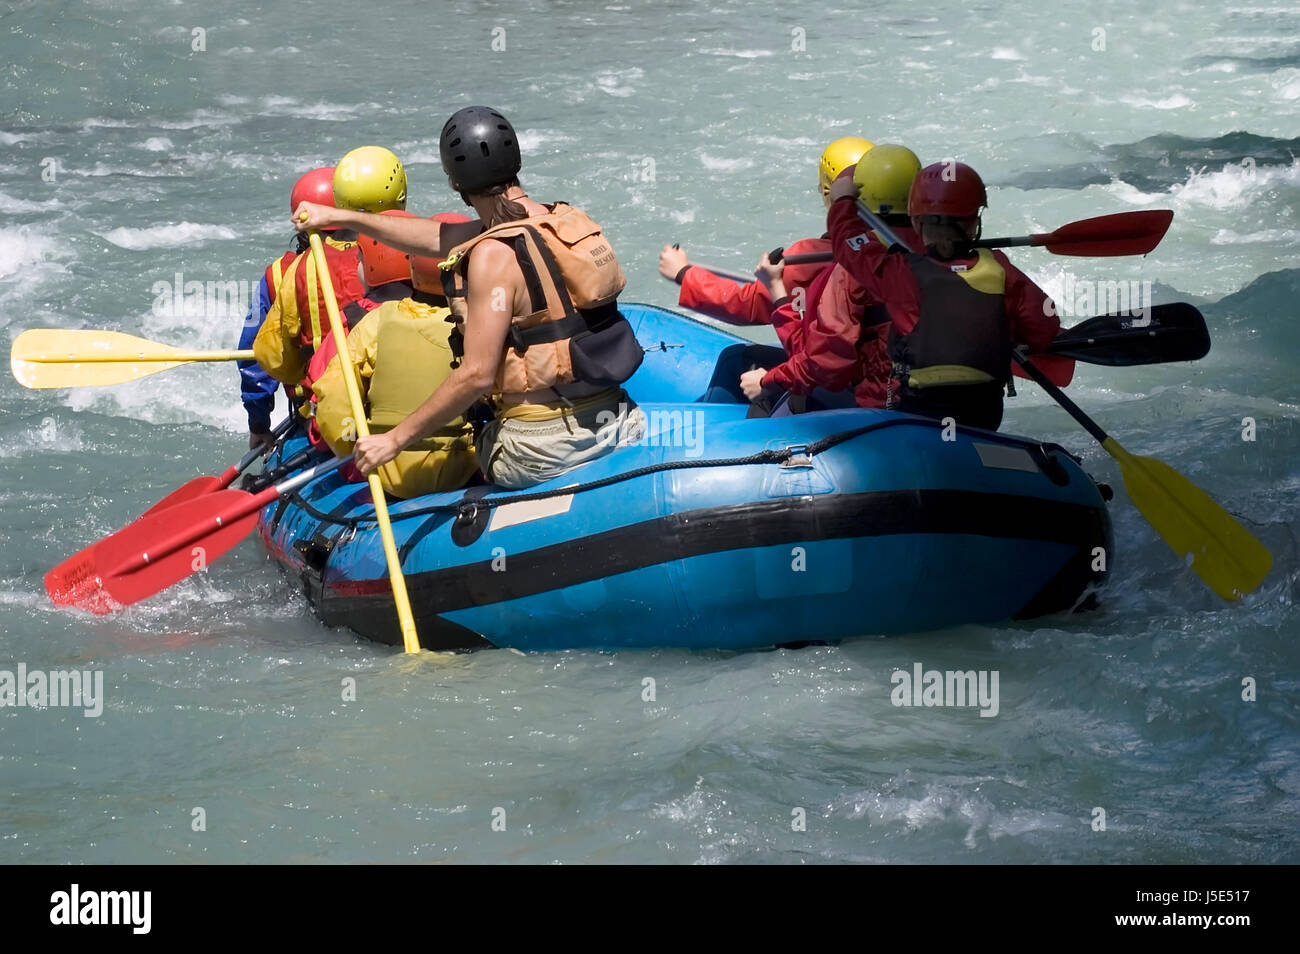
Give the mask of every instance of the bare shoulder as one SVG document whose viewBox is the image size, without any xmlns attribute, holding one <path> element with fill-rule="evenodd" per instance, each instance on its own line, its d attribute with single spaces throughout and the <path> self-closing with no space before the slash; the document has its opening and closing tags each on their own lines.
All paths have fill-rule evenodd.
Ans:
<svg viewBox="0 0 1300 954">
<path fill-rule="evenodd" d="M 449 251 L 454 247 L 471 239 L 482 231 L 482 223 L 476 220 L 465 223 L 440 223 L 440 240 L 442 248 Z"/>
<path fill-rule="evenodd" d="M 514 250 L 503 242 L 490 240 L 482 242 L 475 247 L 468 266 L 471 280 L 477 275 L 500 272 L 504 269 L 512 267 L 517 271 L 517 264 Z"/>
</svg>

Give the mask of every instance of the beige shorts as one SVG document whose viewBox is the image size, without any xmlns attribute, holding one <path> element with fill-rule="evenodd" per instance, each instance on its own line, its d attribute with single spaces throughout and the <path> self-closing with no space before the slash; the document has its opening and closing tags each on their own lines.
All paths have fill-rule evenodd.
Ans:
<svg viewBox="0 0 1300 954">
<path fill-rule="evenodd" d="M 642 440 L 647 428 L 646 414 L 623 392 L 618 392 L 608 403 L 567 412 L 560 417 L 543 421 L 529 421 L 513 418 L 496 418 L 484 427 L 476 442 L 480 464 L 490 482 L 509 489 L 522 489 L 555 478 L 608 453 L 616 447 Z"/>
</svg>

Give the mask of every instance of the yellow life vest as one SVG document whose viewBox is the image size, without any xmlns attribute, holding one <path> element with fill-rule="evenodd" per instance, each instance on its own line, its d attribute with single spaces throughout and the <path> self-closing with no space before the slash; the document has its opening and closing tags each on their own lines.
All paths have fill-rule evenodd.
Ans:
<svg viewBox="0 0 1300 954">
<path fill-rule="evenodd" d="M 367 408 L 369 428 L 374 433 L 387 432 L 416 410 L 450 374 L 453 355 L 448 339 L 452 329 L 448 308 L 435 308 L 408 298 L 383 304 L 359 321 L 348 336 L 348 346 Z M 408 448 L 378 470 L 385 492 L 404 498 L 462 488 L 478 467 L 470 426 L 460 417 L 433 434 Z M 340 359 L 337 354 L 312 387 L 317 399 L 316 422 L 322 436 L 336 455 L 351 454 L 356 435 Z"/>
</svg>

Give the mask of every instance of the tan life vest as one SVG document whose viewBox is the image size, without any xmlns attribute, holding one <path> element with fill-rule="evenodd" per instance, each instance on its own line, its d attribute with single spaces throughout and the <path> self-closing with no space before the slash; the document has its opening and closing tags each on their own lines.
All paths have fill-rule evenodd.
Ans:
<svg viewBox="0 0 1300 954">
<path fill-rule="evenodd" d="M 448 341 L 452 329 L 447 308 L 435 308 L 408 298 L 383 304 L 358 322 L 347 338 L 372 433 L 386 433 L 417 409 L 450 374 L 453 356 Z M 470 426 L 461 417 L 401 452 L 397 458 L 378 469 L 385 492 L 407 498 L 464 487 L 477 468 Z M 311 385 L 317 398 L 316 423 L 325 441 L 338 456 L 350 454 L 356 437 L 340 359 L 336 354 L 320 378 Z"/>
<path fill-rule="evenodd" d="M 579 208 L 556 202 L 548 213 L 500 224 L 453 248 L 442 266 L 444 290 L 462 334 L 466 311 L 468 257 L 474 248 L 487 239 L 501 240 L 513 248 L 528 290 L 531 312 L 512 317 L 510 333 L 497 372 L 494 391 L 508 395 L 552 388 L 565 397 L 586 397 L 622 383 L 637 369 L 644 354 L 626 320 L 617 310 L 617 297 L 626 286 L 626 278 L 600 226 Z"/>
</svg>

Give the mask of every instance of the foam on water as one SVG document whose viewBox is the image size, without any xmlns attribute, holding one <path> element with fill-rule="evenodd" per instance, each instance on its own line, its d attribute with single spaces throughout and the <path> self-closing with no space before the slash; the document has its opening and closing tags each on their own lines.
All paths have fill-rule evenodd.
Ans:
<svg viewBox="0 0 1300 954">
<path fill-rule="evenodd" d="M 196 223 L 186 221 L 175 224 L 140 228 L 120 227 L 102 234 L 104 239 L 122 248 L 137 251 L 153 249 L 205 245 L 215 241 L 239 239 L 239 233 L 229 227 Z"/>
<path fill-rule="evenodd" d="M 16 228 L 0 228 L 0 280 L 18 273 L 31 265 L 43 262 L 56 251 L 59 243 L 50 235 L 32 226 L 20 226 Z"/>
</svg>

